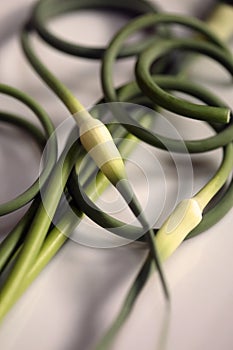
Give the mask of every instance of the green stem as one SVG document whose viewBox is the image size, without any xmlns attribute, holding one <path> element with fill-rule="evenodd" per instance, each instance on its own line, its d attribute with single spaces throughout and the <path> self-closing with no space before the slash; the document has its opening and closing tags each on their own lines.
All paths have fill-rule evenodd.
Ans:
<svg viewBox="0 0 233 350">
<path fill-rule="evenodd" d="M 35 54 L 31 46 L 29 37 L 30 33 L 27 27 L 25 27 L 21 35 L 21 42 L 24 53 L 28 60 L 35 70 L 39 75 L 65 105 L 68 109 L 72 115 L 84 110 L 83 106 L 77 99 L 64 84 L 51 73 L 39 59 Z"/>
<path fill-rule="evenodd" d="M 23 280 L 26 275 L 35 261 L 41 248 L 55 212 L 68 177 L 77 157 L 77 147 L 76 142 L 69 151 L 65 162 L 66 148 L 58 163 L 51 178 L 46 187 L 46 191 L 43 204 L 42 202 L 39 207 L 29 230 L 22 249 L 14 266 L 9 276 L 0 292 L 1 303 L 0 308 L 0 319 L 1 321 L 13 304 L 16 298 Z M 48 208 L 50 208 L 48 213 Z"/>
<path fill-rule="evenodd" d="M 233 166 L 233 144 L 231 143 L 226 146 L 226 149 L 224 157 L 221 165 L 219 169 L 209 182 L 196 194 L 194 198 L 198 201 L 200 208 L 203 210 L 209 202 L 216 194 L 222 187 L 226 182 L 232 170 Z"/>
<path fill-rule="evenodd" d="M 21 125 L 28 130 L 31 128 L 30 132 L 35 137 L 41 137 L 36 141 L 44 142 L 44 137 L 46 140 L 50 139 L 45 158 L 45 164 L 43 169 L 40 175 L 40 180 L 38 179 L 25 191 L 19 195 L 15 198 L 7 202 L 0 205 L 0 216 L 5 215 L 14 211 L 22 207 L 31 201 L 38 193 L 41 187 L 45 182 L 48 178 L 53 167 L 56 162 L 57 154 L 57 145 L 56 138 L 54 134 L 54 128 L 52 123 L 46 112 L 42 109 L 40 105 L 30 97 L 24 93 L 16 89 L 6 85 L 0 84 L 0 93 L 10 96 L 21 102 L 29 108 L 35 115 L 39 120 L 43 128 L 44 132 L 44 136 L 38 136 L 40 135 L 31 124 L 25 121 L 23 122 L 8 113 L 5 117 L 9 117 L 9 121 L 16 122 L 17 125 Z M 4 119 L 3 115 L 0 117 Z"/>
<path fill-rule="evenodd" d="M 0 245 L 0 274 L 9 261 L 22 240 L 23 240 L 26 231 L 30 225 L 32 219 L 37 208 L 39 204 L 38 199 L 35 199 L 30 207 L 24 216 L 8 235 Z M 0 112 L 0 120 L 6 123 L 14 124 L 16 126 L 24 130 L 34 137 L 38 144 L 40 148 L 44 148 L 45 142 L 46 144 L 46 139 L 42 132 L 33 124 L 26 120 L 21 117 L 12 114 L 7 112 Z"/>
<path fill-rule="evenodd" d="M 229 72 L 233 77 L 233 58 L 211 44 L 204 42 L 198 42 L 195 40 L 185 40 L 177 39 L 175 40 L 158 42 L 152 45 L 140 55 L 135 68 L 137 81 L 142 91 L 154 101 L 157 105 L 182 116 L 210 122 L 227 123 L 230 121 L 230 109 L 226 107 L 215 107 L 195 104 L 174 96 L 160 88 L 158 84 L 155 83 L 150 73 L 150 68 L 153 62 L 167 54 L 173 50 L 180 49 L 204 54 L 219 61 Z"/>
<path fill-rule="evenodd" d="M 39 204 L 39 200 L 38 199 L 33 201 L 33 203 L 26 213 L 21 219 L 19 222 L 7 236 L 4 240 L 0 245 L 0 275 L 8 263 L 11 258 L 11 257 L 17 249 L 18 247 L 24 239 L 27 231 L 29 228 L 32 220 L 34 216 Z"/>
</svg>

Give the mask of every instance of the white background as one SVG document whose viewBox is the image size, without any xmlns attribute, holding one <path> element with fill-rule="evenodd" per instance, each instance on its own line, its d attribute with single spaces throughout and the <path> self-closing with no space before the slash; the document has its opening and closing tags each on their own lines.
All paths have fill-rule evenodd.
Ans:
<svg viewBox="0 0 233 350">
<path fill-rule="evenodd" d="M 2 350 L 72 350 L 76 349 L 85 350 L 93 349 L 117 313 L 129 287 L 137 274 L 147 250 L 139 244 L 133 244 L 113 249 L 93 249 L 69 241 L 20 300 L 6 319 L 0 330 L 0 344 Z M 233 287 L 232 270 L 233 264 L 232 210 L 224 219 L 204 234 L 183 244 L 177 251 L 163 266 L 171 292 L 172 302 L 171 318 L 164 349 L 171 350 L 233 349 Z M 56 126 L 69 116 L 64 107 L 40 80 L 32 70 L 21 53 L 18 36 L 20 25 L 26 17 L 29 6 L 33 1 L 22 0 L 18 1 L 9 0 L 0 6 L 0 81 L 23 90 L 32 96 L 44 107 L 51 117 Z M 21 132 L 2 123 L 0 127 L 0 179 L 1 183 L 0 198 L 1 204 L 24 190 L 37 176 L 40 157 L 40 153 L 32 141 Z M 154 275 L 147 284 L 140 296 L 127 322 L 119 334 L 112 348 L 116 350 L 137 349 L 159 349 L 164 324 L 165 308 L 158 277 Z M 41 57 L 61 80 L 72 90 L 85 106 L 93 105 L 101 95 L 99 76 L 100 63 L 66 56 L 48 48 L 37 42 L 37 49 Z M 78 42 L 94 44 L 99 43 L 105 44 L 113 34 L 125 21 L 118 16 L 102 16 L 91 13 L 80 16 L 71 16 L 53 23 L 54 29 L 65 37 Z M 191 69 L 191 76 L 201 82 L 207 81 L 211 89 L 217 91 L 227 102 L 232 103 L 232 86 L 226 73 L 216 64 L 201 58 Z M 219 162 L 219 152 L 211 152 L 206 155 L 193 157 L 195 178 L 194 191 L 207 181 Z M 208 7 L 209 3 L 197 0 L 170 0 L 163 1 L 158 1 L 166 11 L 196 15 L 202 14 Z M 182 118 L 182 134 L 194 139 L 209 132 L 202 124 L 186 122 Z M 116 84 L 132 78 L 132 59 L 117 65 Z M 9 98 L 1 97 L 1 109 L 16 111 L 33 119 L 29 111 Z M 0 239 L 2 239 L 23 213 L 21 212 L 0 219 Z M 143 183 L 134 183 L 139 196 L 143 197 Z M 168 186 L 172 186 L 172 177 L 168 174 L 166 179 Z M 160 205 L 160 201 L 155 197 L 154 205 Z"/>
</svg>

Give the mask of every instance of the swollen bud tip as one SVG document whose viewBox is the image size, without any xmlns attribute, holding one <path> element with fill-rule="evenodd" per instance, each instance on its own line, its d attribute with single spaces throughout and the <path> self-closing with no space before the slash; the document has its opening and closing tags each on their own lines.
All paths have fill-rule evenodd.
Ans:
<svg viewBox="0 0 233 350">
<path fill-rule="evenodd" d="M 79 126 L 80 136 L 80 140 L 83 146 L 88 153 L 92 158 L 98 167 L 104 174 L 108 179 L 114 186 L 121 180 L 127 178 L 125 168 L 125 166 L 119 151 L 118 150 L 107 127 L 99 120 L 92 117 L 87 111 L 83 111 L 80 116 L 75 118 Z"/>
<path fill-rule="evenodd" d="M 161 260 L 167 259 L 177 248 L 182 242 L 189 233 L 201 222 L 202 218 L 202 211 L 197 201 L 193 198 L 189 199 L 186 199 L 180 202 L 174 210 L 161 227 L 158 232 L 155 238 L 156 242 L 157 249 Z"/>
</svg>

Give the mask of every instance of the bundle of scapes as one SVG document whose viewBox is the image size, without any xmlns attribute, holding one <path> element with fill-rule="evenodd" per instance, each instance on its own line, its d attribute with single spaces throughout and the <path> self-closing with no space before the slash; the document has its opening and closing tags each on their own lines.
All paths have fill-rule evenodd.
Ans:
<svg viewBox="0 0 233 350">
<path fill-rule="evenodd" d="M 87 152 L 91 153 L 94 160 L 108 180 L 118 189 L 123 197 L 127 201 L 130 197 L 129 207 L 138 218 L 145 231 L 149 246 L 151 259 L 155 262 L 158 270 L 166 298 L 168 298 L 168 291 L 157 255 L 156 247 L 153 238 L 153 232 L 142 213 L 141 207 L 134 194 L 127 177 L 123 161 L 119 152 L 113 141 L 111 134 L 103 123 L 99 120 L 93 118 L 90 113 L 86 111 L 82 105 L 72 94 L 40 61 L 35 54 L 31 46 L 29 36 L 33 28 L 33 16 L 30 21 L 26 24 L 22 34 L 22 46 L 26 56 L 32 65 L 41 77 L 63 102 L 73 116 L 79 128 L 80 138 L 81 144 Z M 40 203 L 24 240 L 23 244 L 18 251 L 14 265 L 1 290 L 1 299 L 0 318 L 2 319 L 17 299 L 21 289 L 22 281 L 26 276 L 34 262 L 35 262 L 42 247 L 51 223 L 51 219 L 54 215 L 70 172 L 75 163 L 67 160 L 67 168 L 63 168 L 61 186 L 58 186 L 57 179 L 60 169 L 64 161 L 64 154 L 58 161 L 57 165 L 53 170 L 52 175 L 46 187 L 47 193 L 43 203 Z M 75 159 L 74 149 L 81 147 L 75 144 L 71 149 L 72 159 Z M 45 208 L 45 201 L 49 201 L 49 214 Z M 6 258 L 9 259 L 9 254 L 6 254 Z M 106 6 L 105 1 L 101 6 Z M 39 5 L 36 10 L 39 11 L 40 7 Z M 139 0 L 140 5 L 144 4 Z M 5 241 L 5 246 L 9 243 Z M 94 148 L 95 152 L 91 152 Z M 6 264 L 4 260 L 2 264 Z"/>
<path fill-rule="evenodd" d="M 180 78 L 166 75 L 150 76 L 150 67 L 156 59 L 166 63 L 166 58 L 173 54 L 174 49 L 193 51 L 210 56 L 223 65 L 232 76 L 233 62 L 232 56 L 226 45 L 198 20 L 184 17 L 151 13 L 132 21 L 116 34 L 107 49 L 84 49 L 80 46 L 73 46 L 58 39 L 47 30 L 45 23 L 49 18 L 67 11 L 72 11 L 80 8 L 75 1 L 60 2 L 53 14 L 53 10 L 58 4 L 58 0 L 43 0 L 37 4 L 29 21 L 22 32 L 21 41 L 24 52 L 29 61 L 40 76 L 65 104 L 77 123 L 80 135 L 80 141 L 75 141 L 72 134 L 61 157 L 56 162 L 56 139 L 53 133 L 53 127 L 44 111 L 33 100 L 16 90 L 1 85 L 1 92 L 17 98 L 30 107 L 40 119 L 45 129 L 45 136 L 32 125 L 15 116 L 5 113 L 1 115 L 1 120 L 14 123 L 26 129 L 33 134 L 40 145 L 44 146 L 46 137 L 52 139 L 41 184 L 46 190 L 46 195 L 43 199 L 50 208 L 48 214 L 38 194 L 41 189 L 38 181 L 24 194 L 15 200 L 0 207 L 1 216 L 8 213 L 35 199 L 27 213 L 0 246 L 0 269 L 3 271 L 13 259 L 14 265 L 1 289 L 0 319 L 2 319 L 15 302 L 65 242 L 67 238 L 85 214 L 98 223 L 109 222 L 109 227 L 124 227 L 123 237 L 127 232 L 127 225 L 101 212 L 100 220 L 89 201 L 85 201 L 84 187 L 91 196 L 93 183 L 89 183 L 91 169 L 87 163 L 87 186 L 80 187 L 77 171 L 86 151 L 90 154 L 102 172 L 98 176 L 98 185 L 102 191 L 107 185 L 106 178 L 117 188 L 128 203 L 130 208 L 138 218 L 144 230 L 150 252 L 135 281 L 115 322 L 98 347 L 100 349 L 108 348 L 117 332 L 129 314 L 138 295 L 156 265 L 167 301 L 169 295 L 164 277 L 159 262 L 168 258 L 184 239 L 198 234 L 215 223 L 231 208 L 233 201 L 233 184 L 229 185 L 223 196 L 210 211 L 203 212 L 209 202 L 228 180 L 233 167 L 232 130 L 230 109 L 214 95 L 202 88 Z M 209 182 L 193 198 L 182 201 L 156 234 L 148 225 L 128 180 L 120 153 L 112 139 L 116 130 L 109 131 L 101 121 L 92 117 L 71 93 L 43 64 L 37 57 L 31 46 L 29 36 L 34 29 L 51 45 L 70 54 L 90 58 L 103 57 L 102 66 L 102 83 L 105 102 L 135 101 L 139 98 L 142 103 L 152 108 L 156 105 L 186 117 L 204 120 L 211 125 L 229 123 L 228 127 L 215 126 L 216 135 L 204 140 L 184 141 L 188 151 L 192 153 L 202 152 L 223 147 L 224 155 L 220 168 Z M 114 117 L 127 129 L 122 137 L 136 137 L 156 147 L 163 148 L 166 143 L 173 152 L 181 152 L 182 148 L 179 141 L 162 137 L 151 132 L 134 119 L 120 106 L 114 106 L 113 111 Z M 114 89 L 112 74 L 114 58 L 139 54 L 135 70 L 137 83 L 133 82 L 118 90 Z M 163 27 L 174 23 L 189 27 L 200 33 L 208 42 L 165 38 L 170 33 Z M 67 212 L 60 219 L 59 225 L 51 227 L 51 221 L 55 213 L 62 194 L 66 186 L 70 194 L 70 205 L 76 214 L 76 219 Z M 122 45 L 128 36 L 137 31 L 151 26 L 154 32 L 153 37 L 141 45 L 133 46 L 127 49 Z M 206 106 L 190 103 L 175 97 L 166 90 L 180 91 L 200 99 Z M 156 12 L 148 3 L 137 0 L 138 9 L 134 13 Z M 81 3 L 81 8 L 96 7 L 101 8 L 111 7 L 106 1 L 90 2 Z M 132 11 L 130 2 L 120 2 L 115 6 L 122 10 Z M 123 141 L 118 147 L 124 152 L 128 152 Z M 155 34 L 157 38 L 156 45 L 153 44 Z"/>
</svg>

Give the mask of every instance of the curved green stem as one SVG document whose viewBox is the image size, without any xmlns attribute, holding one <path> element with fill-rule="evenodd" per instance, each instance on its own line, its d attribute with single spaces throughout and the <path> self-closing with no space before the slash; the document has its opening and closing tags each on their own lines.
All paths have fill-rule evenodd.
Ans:
<svg viewBox="0 0 233 350">
<path fill-rule="evenodd" d="M 144 93 L 154 101 L 157 105 L 182 116 L 211 122 L 226 123 L 230 122 L 230 109 L 226 107 L 217 107 L 198 105 L 177 97 L 176 97 L 160 88 L 154 81 L 150 73 L 150 68 L 153 62 L 159 58 L 169 53 L 171 50 L 180 49 L 201 53 L 207 55 L 223 64 L 223 65 L 233 77 L 233 60 L 232 56 L 224 54 L 221 50 L 208 43 L 197 42 L 196 40 L 177 40 L 167 41 L 161 41 L 152 45 L 140 55 L 135 68 L 137 82 Z"/>
<path fill-rule="evenodd" d="M 38 199 L 36 199 L 23 217 L 19 222 L 7 236 L 4 241 L 0 243 L 0 273 L 4 268 L 22 240 L 25 233 L 30 224 L 39 203 Z M 0 112 L 0 121 L 7 123 L 13 124 L 26 131 L 34 137 L 38 144 L 41 149 L 45 146 L 46 139 L 41 131 L 33 124 L 25 120 L 21 117 L 12 114 L 7 112 Z"/>
<path fill-rule="evenodd" d="M 72 115 L 79 112 L 83 111 L 84 109 L 83 105 L 79 102 L 65 85 L 51 73 L 39 59 L 35 54 L 30 43 L 29 34 L 30 36 L 30 29 L 26 25 L 22 32 L 21 37 L 21 42 L 24 53 L 28 60 L 35 70 L 39 75 L 65 105 L 69 110 Z"/>
<path fill-rule="evenodd" d="M 35 262 L 43 243 L 55 212 L 61 196 L 66 182 L 72 168 L 77 158 L 77 146 L 75 142 L 69 151 L 65 161 L 67 149 L 65 149 L 56 167 L 50 180 L 47 185 L 44 200 L 39 207 L 33 220 L 22 249 L 14 266 L 9 276 L 0 292 L 1 303 L 0 306 L 0 319 L 1 321 L 11 307 L 17 297 L 18 292 L 23 279 L 30 269 L 33 263 Z M 62 179 L 59 178 L 62 174 Z M 63 170 L 61 173 L 61 166 Z M 49 212 L 47 211 L 49 207 Z"/>
<path fill-rule="evenodd" d="M 45 164 L 41 174 L 40 175 L 40 182 L 39 178 L 24 192 L 12 200 L 9 201 L 0 205 L 0 216 L 5 215 L 14 211 L 22 207 L 31 201 L 38 193 L 40 188 L 47 180 L 56 161 L 57 155 L 57 142 L 56 137 L 54 134 L 54 128 L 52 123 L 47 114 L 37 102 L 36 102 L 30 97 L 24 93 L 16 89 L 6 85 L 0 84 L 0 93 L 10 96 L 18 100 L 24 104 L 35 113 L 35 115 L 39 120 L 44 130 L 44 134 L 42 137 L 46 139 L 46 140 L 51 139 L 50 140 L 45 157 Z M 6 119 L 6 117 L 9 117 L 9 122 L 12 119 L 17 125 L 21 125 L 28 130 L 31 128 L 30 132 L 36 137 L 41 137 L 35 129 L 30 123 L 24 122 L 21 121 L 10 114 L 6 114 L 5 117 L 1 116 L 1 118 Z"/>
<path fill-rule="evenodd" d="M 198 201 L 200 208 L 203 210 L 210 201 L 213 198 L 226 182 L 232 170 L 233 166 L 233 144 L 231 143 L 226 146 L 226 149 L 222 163 L 219 169 L 209 182 L 196 194 L 194 198 Z"/>
</svg>

